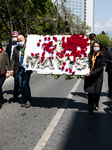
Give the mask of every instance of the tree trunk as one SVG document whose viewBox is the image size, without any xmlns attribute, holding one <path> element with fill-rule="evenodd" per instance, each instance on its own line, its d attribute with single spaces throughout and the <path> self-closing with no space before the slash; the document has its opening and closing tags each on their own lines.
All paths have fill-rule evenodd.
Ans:
<svg viewBox="0 0 112 150">
<path fill-rule="evenodd" d="M 11 9 L 10 4 L 10 0 L 5 0 L 8 11 L 8 12 L 10 19 L 10 23 L 11 31 L 10 35 L 12 36 L 10 36 L 12 40 L 12 38 L 13 26 L 12 20 Z"/>
</svg>

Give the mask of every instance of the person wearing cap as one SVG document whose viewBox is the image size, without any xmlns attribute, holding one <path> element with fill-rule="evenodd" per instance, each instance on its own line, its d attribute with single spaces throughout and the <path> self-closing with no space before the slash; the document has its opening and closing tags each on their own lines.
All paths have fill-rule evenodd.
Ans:
<svg viewBox="0 0 112 150">
<path fill-rule="evenodd" d="M 17 44 L 17 39 L 18 35 L 19 35 L 17 31 L 13 31 L 12 34 L 12 42 L 8 43 L 6 48 L 6 52 L 8 53 L 9 60 L 11 65 L 12 58 L 14 47 L 15 47 L 19 44 Z M 13 98 L 13 102 L 16 102 L 18 99 L 19 87 L 18 74 L 13 73 L 15 74 L 13 75 L 14 79 L 14 85 Z"/>
</svg>

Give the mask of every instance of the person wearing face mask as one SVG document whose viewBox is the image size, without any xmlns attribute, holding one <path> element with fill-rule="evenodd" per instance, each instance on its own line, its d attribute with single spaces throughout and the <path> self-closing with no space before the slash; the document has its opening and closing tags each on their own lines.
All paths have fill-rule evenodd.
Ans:
<svg viewBox="0 0 112 150">
<path fill-rule="evenodd" d="M 26 71 L 24 67 L 23 66 L 24 53 L 25 49 L 25 39 L 23 35 L 19 35 L 17 38 L 18 44 L 18 46 L 14 48 L 12 59 L 11 66 L 11 75 L 13 75 L 14 71 L 15 69 L 15 71 L 18 75 L 20 89 L 22 96 L 22 102 L 21 107 L 26 107 L 26 108 L 30 107 L 31 103 L 31 93 L 29 84 L 30 78 L 32 71 Z"/>
<path fill-rule="evenodd" d="M 9 60 L 11 65 L 12 58 L 14 47 L 15 47 L 19 44 L 17 44 L 17 39 L 18 35 L 19 35 L 17 31 L 13 31 L 12 36 L 12 42 L 8 43 L 6 48 L 6 52 L 8 53 Z M 13 76 L 14 78 L 14 85 L 13 98 L 13 102 L 16 102 L 18 100 L 19 88 L 18 75 L 19 74 L 15 74 L 15 71 Z"/>
<path fill-rule="evenodd" d="M 85 80 L 84 83 L 84 91 L 87 92 L 88 92 L 88 101 L 89 109 L 89 113 L 93 113 L 93 109 L 98 110 L 99 106 L 99 102 L 101 90 L 102 89 L 103 77 L 103 72 L 105 64 L 106 52 L 103 48 L 101 43 L 99 41 L 96 41 L 93 43 L 93 47 L 89 54 L 89 58 L 90 72 L 86 74 Z"/>
</svg>

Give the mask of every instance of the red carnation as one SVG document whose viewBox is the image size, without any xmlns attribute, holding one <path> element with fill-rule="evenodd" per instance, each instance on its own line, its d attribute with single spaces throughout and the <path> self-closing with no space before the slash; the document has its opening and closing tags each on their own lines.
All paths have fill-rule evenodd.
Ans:
<svg viewBox="0 0 112 150">
<path fill-rule="evenodd" d="M 50 36 L 49 38 L 48 36 L 48 40 L 51 40 Z"/>
<path fill-rule="evenodd" d="M 68 68 L 66 68 L 65 71 L 68 72 Z"/>
<path fill-rule="evenodd" d="M 45 42 L 47 39 L 47 37 L 44 37 Z"/>
<path fill-rule="evenodd" d="M 72 73 L 72 69 L 69 69 L 69 72 Z"/>
<path fill-rule="evenodd" d="M 67 64 L 64 62 L 63 65 L 64 66 Z"/>
<path fill-rule="evenodd" d="M 56 55 L 59 56 L 59 52 L 57 52 Z"/>
<path fill-rule="evenodd" d="M 31 53 L 31 56 L 34 57 L 34 53 Z"/>
<path fill-rule="evenodd" d="M 38 56 L 39 54 L 40 53 L 35 53 L 35 56 Z"/>
<path fill-rule="evenodd" d="M 37 46 L 40 46 L 40 43 L 37 43 Z"/>
<path fill-rule="evenodd" d="M 54 52 L 51 52 L 51 54 L 54 54 Z"/>
<path fill-rule="evenodd" d="M 66 40 L 65 39 L 65 37 L 62 37 L 62 41 Z"/>
<path fill-rule="evenodd" d="M 52 59 L 54 59 L 54 57 L 49 57 Z"/>
<path fill-rule="evenodd" d="M 64 66 L 62 66 L 62 70 L 64 70 Z"/>
<path fill-rule="evenodd" d="M 45 54 L 45 50 L 42 54 L 43 57 Z"/>
<path fill-rule="evenodd" d="M 75 72 L 75 71 L 73 71 L 72 73 L 74 76 Z"/>
</svg>

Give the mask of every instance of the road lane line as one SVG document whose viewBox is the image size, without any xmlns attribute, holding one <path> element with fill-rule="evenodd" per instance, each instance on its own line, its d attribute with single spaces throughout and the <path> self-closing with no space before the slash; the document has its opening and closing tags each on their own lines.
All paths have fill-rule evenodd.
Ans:
<svg viewBox="0 0 112 150">
<path fill-rule="evenodd" d="M 71 93 L 76 91 L 77 88 L 81 80 L 82 79 L 78 79 L 76 83 L 70 92 L 61 106 L 61 108 L 59 108 L 59 109 L 54 117 L 45 131 L 40 139 L 36 145 L 33 150 L 42 150 L 46 144 L 49 139 L 51 135 L 54 130 L 54 129 L 58 123 L 61 117 L 65 110 L 65 109 L 67 106 L 69 102 L 72 97 L 72 94 Z"/>
</svg>

